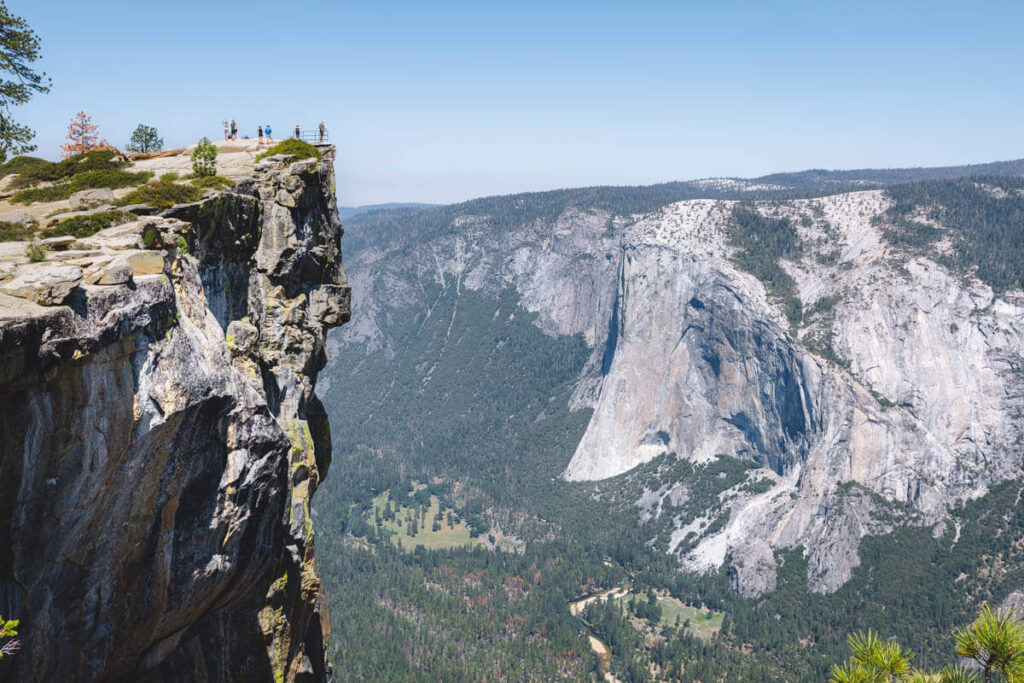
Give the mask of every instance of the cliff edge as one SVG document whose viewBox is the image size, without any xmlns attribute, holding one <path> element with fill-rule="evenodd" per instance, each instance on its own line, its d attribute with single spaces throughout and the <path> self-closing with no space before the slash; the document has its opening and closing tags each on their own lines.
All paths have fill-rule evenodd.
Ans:
<svg viewBox="0 0 1024 683">
<path fill-rule="evenodd" d="M 320 159 L 234 157 L 235 186 L 206 193 L 201 200 L 161 210 L 127 207 L 143 216 L 70 244 L 57 241 L 42 263 L 24 258 L 24 244 L 0 245 L 0 614 L 21 620 L 22 651 L 0 663 L 4 679 L 44 681 L 325 681 L 331 678 L 323 647 L 329 623 L 314 560 L 310 501 L 330 462 L 330 425 L 313 389 L 325 359 L 324 332 L 349 320 L 350 297 L 341 254 L 331 146 L 320 145 Z"/>
</svg>

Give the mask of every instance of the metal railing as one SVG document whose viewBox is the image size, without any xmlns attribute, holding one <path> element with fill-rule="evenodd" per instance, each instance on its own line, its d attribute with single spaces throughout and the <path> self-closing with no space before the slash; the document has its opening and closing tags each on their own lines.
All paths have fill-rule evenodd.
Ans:
<svg viewBox="0 0 1024 683">
<path fill-rule="evenodd" d="M 296 138 L 311 143 L 325 143 L 329 142 L 329 131 L 325 131 L 322 136 L 318 130 L 300 130 L 296 135 L 293 129 L 291 137 Z"/>
</svg>

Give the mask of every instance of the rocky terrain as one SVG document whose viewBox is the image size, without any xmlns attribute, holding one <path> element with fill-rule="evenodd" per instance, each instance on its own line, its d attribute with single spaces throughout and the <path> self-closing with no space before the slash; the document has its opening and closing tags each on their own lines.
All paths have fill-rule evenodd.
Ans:
<svg viewBox="0 0 1024 683">
<path fill-rule="evenodd" d="M 562 476 L 576 482 L 619 476 L 668 452 L 700 465 L 727 455 L 759 464 L 744 481 L 709 500 L 692 501 L 685 486 L 653 476 L 634 505 L 640 518 L 657 518 L 671 533 L 663 549 L 679 557 L 680 566 L 705 572 L 727 565 L 735 588 L 751 597 L 775 588 L 776 550 L 802 548 L 809 565 L 807 580 L 813 589 L 829 593 L 844 583 L 857 565 L 859 540 L 906 524 L 931 526 L 935 535 L 956 535 L 947 513 L 957 502 L 982 495 L 994 484 L 1020 475 L 1024 401 L 1024 297 L 1018 288 L 995 289 L 969 270 L 953 268 L 941 259 L 961 236 L 943 223 L 937 206 L 916 206 L 914 220 L 944 234 L 927 253 L 894 239 L 893 201 L 884 189 L 867 189 L 800 199 L 745 200 L 740 207 L 760 220 L 794 228 L 793 256 L 768 259 L 782 275 L 771 283 L 742 266 L 743 241 L 735 236 L 737 201 L 746 193 L 780 191 L 787 176 L 769 182 L 705 182 L 713 192 L 735 191 L 737 198 L 691 199 L 644 212 L 615 212 L 593 189 L 588 202 L 572 200 L 546 213 L 529 209 L 555 202 L 546 195 L 515 197 L 449 209 L 364 217 L 368 233 L 349 254 L 354 296 L 363 317 L 331 339 L 346 364 L 368 354 L 392 354 L 392 321 L 429 310 L 438 290 L 496 295 L 511 287 L 548 336 L 581 335 L 592 351 L 570 404 L 594 411 Z M 1019 201 L 1021 190 L 979 184 L 994 201 Z M 376 229 L 400 223 L 402 215 L 411 223 L 410 236 Z M 847 185 L 880 185 L 849 172 L 840 179 Z M 694 504 L 702 514 L 684 514 Z"/>
<path fill-rule="evenodd" d="M 136 217 L 85 237 L 54 237 L 44 241 L 43 260 L 28 259 L 24 241 L 0 244 L 0 613 L 21 619 L 21 652 L 1 663 L 5 680 L 46 681 L 237 681 L 326 681 L 330 676 L 323 642 L 329 625 L 315 563 L 310 501 L 330 462 L 330 429 L 313 385 L 325 362 L 325 332 L 349 319 L 349 291 L 339 249 L 342 232 L 334 193 L 333 146 L 319 145 L 320 160 L 273 156 L 255 163 L 255 148 L 222 146 L 221 171 L 236 182 L 231 188 L 206 191 L 200 200 L 165 208 L 127 206 Z M 44 220 L 107 210 L 113 190 L 6 210 L 3 221 Z M 136 164 L 131 170 L 185 171 L 188 153 Z"/>
</svg>

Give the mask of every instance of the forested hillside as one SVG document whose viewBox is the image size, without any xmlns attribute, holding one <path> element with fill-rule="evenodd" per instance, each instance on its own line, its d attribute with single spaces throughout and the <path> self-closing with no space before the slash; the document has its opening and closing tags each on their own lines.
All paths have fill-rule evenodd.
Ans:
<svg viewBox="0 0 1024 683">
<path fill-rule="evenodd" d="M 998 603 L 1023 586 L 1024 515 L 1016 504 L 1024 483 L 1009 480 L 975 501 L 952 505 L 942 526 L 899 528 L 896 521 L 916 514 L 853 482 L 839 486 L 829 504 L 886 511 L 894 531 L 865 536 L 851 578 L 830 594 L 810 591 L 808 555 L 801 546 L 775 551 L 776 589 L 754 598 L 743 598 L 728 567 L 700 575 L 680 570 L 678 557 L 726 526 L 731 498 L 764 496 L 781 478 L 751 458 L 723 455 L 698 463 L 669 450 L 628 473 L 597 482 L 566 482 L 561 477 L 591 420 L 586 378 L 601 377 L 602 341 L 547 333 L 510 275 L 500 287 L 467 286 L 475 276 L 471 266 L 456 275 L 445 262 L 432 270 L 423 265 L 453 252 L 472 265 L 467 249 L 534 225 L 526 240 L 484 256 L 515 269 L 545 268 L 531 256 L 573 236 L 565 213 L 588 212 L 606 221 L 602 238 L 614 244 L 629 223 L 614 217 L 651 212 L 673 201 L 698 197 L 743 199 L 729 209 L 734 264 L 759 279 L 793 330 L 816 323 L 838 301 L 801 305 L 799 277 L 785 262 L 801 258 L 823 259 L 842 272 L 828 244 L 807 242 L 808 226 L 785 213 L 784 198 L 921 178 L 938 180 L 890 186 L 879 227 L 895 259 L 927 257 L 968 278 L 973 273 L 1000 293 L 1020 286 L 1020 179 L 949 180 L 950 168 L 898 171 L 787 174 L 756 180 L 757 190 L 682 182 L 647 188 L 594 188 L 484 199 L 448 207 L 377 210 L 354 215 L 347 223 L 345 260 L 354 286 L 354 311 L 373 309 L 373 325 L 331 340 L 331 362 L 321 377 L 322 397 L 331 419 L 335 460 L 315 504 L 319 564 L 332 604 L 331 661 L 345 679 L 427 680 L 597 680 L 606 669 L 622 680 L 826 680 L 832 665 L 846 658 L 846 634 L 870 627 L 916 650 L 915 664 L 935 668 L 949 662 L 953 627 L 969 623 L 984 600 Z M 822 354 L 809 336 L 806 347 L 835 372 L 848 372 L 849 359 Z M 617 596 L 574 613 L 569 603 L 610 588 Z M 587 637 L 598 637 L 612 652 L 609 662 L 596 655 Z M 1018 175 L 1022 164 L 1009 162 L 984 171 Z M 584 257 L 574 255 L 562 268 L 590 268 Z M 685 538 L 675 532 L 688 525 L 698 531 Z M 596 259 L 618 258 L 603 247 Z"/>
</svg>

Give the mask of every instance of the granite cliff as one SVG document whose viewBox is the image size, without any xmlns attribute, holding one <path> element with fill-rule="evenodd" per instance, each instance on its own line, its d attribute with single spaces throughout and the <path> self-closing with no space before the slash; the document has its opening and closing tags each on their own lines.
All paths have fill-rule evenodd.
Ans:
<svg viewBox="0 0 1024 683">
<path fill-rule="evenodd" d="M 324 681 L 331 678 L 323 647 L 329 621 L 315 564 L 310 501 L 330 462 L 330 428 L 313 388 L 325 361 L 324 332 L 349 320 L 349 291 L 339 249 L 342 232 L 334 194 L 333 147 L 321 145 L 319 160 L 273 156 L 255 163 L 253 149 L 229 149 L 234 187 L 206 193 L 201 200 L 158 211 L 146 206 L 127 207 L 138 218 L 70 244 L 58 240 L 43 262 L 29 262 L 16 242 L 0 246 L 0 612 L 22 620 L 22 651 L 3 661 L 4 676 L 27 681 Z"/>
</svg>

